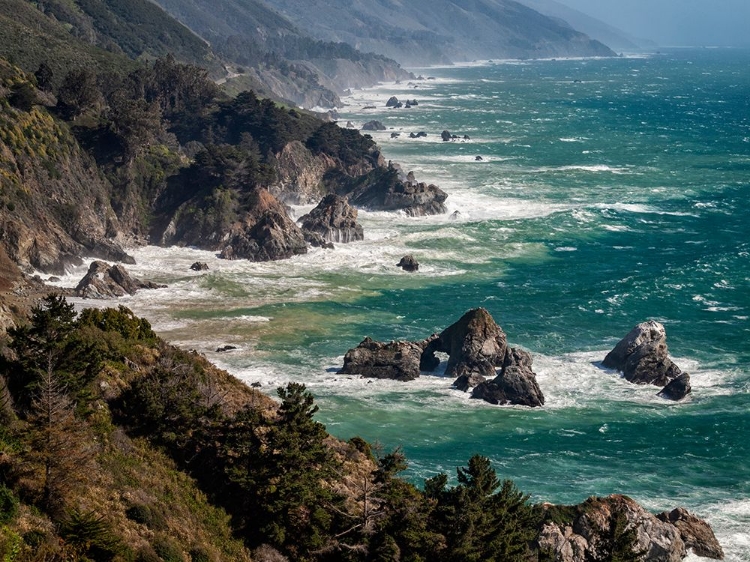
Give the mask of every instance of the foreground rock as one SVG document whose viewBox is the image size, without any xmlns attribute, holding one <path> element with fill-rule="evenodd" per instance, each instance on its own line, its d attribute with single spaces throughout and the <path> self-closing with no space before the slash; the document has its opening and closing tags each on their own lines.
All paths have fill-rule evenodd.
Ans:
<svg viewBox="0 0 750 562">
<path fill-rule="evenodd" d="M 480 398 L 494 404 L 514 404 L 534 407 L 544 405 L 544 398 L 531 367 L 532 361 L 530 354 L 524 351 L 508 347 L 505 334 L 486 309 L 478 308 L 469 311 L 458 321 L 439 334 L 419 342 L 377 342 L 368 337 L 345 355 L 342 374 L 359 374 L 367 377 L 386 378 L 407 381 L 418 377 L 421 372 L 433 372 L 441 362 L 435 353 L 446 353 L 449 357 L 445 375 L 457 377 L 453 386 L 464 391 L 474 388 L 472 398 Z"/>
<path fill-rule="evenodd" d="M 122 265 L 111 266 L 103 261 L 93 261 L 87 273 L 77 286 L 75 290 L 75 295 L 84 298 L 102 299 L 134 294 L 140 289 L 151 289 L 166 288 L 166 285 L 161 285 L 148 281 L 142 281 L 131 277 Z"/>
<path fill-rule="evenodd" d="M 319 234 L 326 242 L 346 243 L 364 239 L 363 228 L 357 221 L 358 211 L 349 204 L 346 198 L 333 194 L 329 194 L 323 198 L 316 208 L 299 219 L 303 230 Z"/>
<path fill-rule="evenodd" d="M 664 326 L 660 323 L 653 320 L 636 325 L 615 347 L 605 358 L 601 364 L 605 367 L 621 371 L 627 380 L 636 384 L 651 384 L 661 386 L 667 386 L 683 374 L 681 369 L 670 359 L 666 342 L 666 332 Z M 684 397 L 690 390 L 690 384 L 689 375 L 685 374 L 668 392 L 666 388 L 661 392 L 666 396 L 675 399 L 682 392 Z"/>
<path fill-rule="evenodd" d="M 669 514 L 654 516 L 630 498 L 620 495 L 613 495 L 603 498 L 593 497 L 576 506 L 544 506 L 547 518 L 537 540 L 540 551 L 552 553 L 555 561 L 564 562 L 585 562 L 589 560 L 611 560 L 616 557 L 630 559 L 638 553 L 643 553 L 641 560 L 649 562 L 678 562 L 687 556 L 688 549 L 692 548 L 697 555 L 723 560 L 723 552 L 709 525 L 683 509 L 676 510 Z M 632 539 L 630 546 L 622 539 Z"/>
</svg>

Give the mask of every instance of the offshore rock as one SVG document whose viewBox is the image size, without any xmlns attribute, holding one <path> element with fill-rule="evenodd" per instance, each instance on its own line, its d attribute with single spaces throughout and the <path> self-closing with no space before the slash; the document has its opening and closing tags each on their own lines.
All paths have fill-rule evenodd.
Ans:
<svg viewBox="0 0 750 562">
<path fill-rule="evenodd" d="M 686 547 L 692 550 L 698 556 L 719 560 L 724 560 L 724 552 L 709 524 L 705 521 L 700 519 L 683 508 L 678 508 L 668 512 L 664 512 L 656 516 L 661 520 L 672 524 L 677 528 Z"/>
<path fill-rule="evenodd" d="M 684 399 L 692 390 L 690 382 L 690 377 L 688 373 L 683 372 L 666 385 L 657 395 L 667 399 L 677 401 Z"/>
<path fill-rule="evenodd" d="M 125 294 L 134 295 L 138 289 L 149 289 L 166 288 L 166 285 L 160 285 L 149 281 L 145 282 L 132 277 L 128 274 L 124 267 L 117 265 L 111 266 L 103 261 L 93 261 L 87 273 L 77 286 L 75 290 L 76 297 L 100 299 L 124 296 Z"/>
<path fill-rule="evenodd" d="M 209 267 L 205 262 L 194 262 L 190 267 L 191 270 L 196 271 L 206 271 L 210 268 Z"/>
<path fill-rule="evenodd" d="M 514 348 L 508 348 L 501 371 L 493 381 L 481 383 L 475 387 L 472 393 L 472 398 L 485 400 L 490 403 L 499 405 L 512 404 L 533 407 L 539 407 L 544 405 L 545 400 L 542 392 L 536 380 L 536 376 L 532 369 L 532 357 L 528 352 Z"/>
<path fill-rule="evenodd" d="M 665 386 L 682 373 L 679 367 L 673 363 L 669 356 L 666 341 L 666 333 L 663 325 L 655 321 L 649 321 L 635 326 L 627 336 L 621 340 L 602 362 L 602 366 L 623 372 L 624 376 L 628 381 L 638 384 L 650 384 Z"/>
<path fill-rule="evenodd" d="M 381 122 L 376 120 L 373 120 L 366 123 L 362 126 L 362 130 L 367 131 L 382 131 L 387 129 Z"/>
<path fill-rule="evenodd" d="M 364 239 L 363 228 L 357 221 L 358 211 L 349 204 L 346 198 L 333 194 L 329 194 L 322 199 L 316 208 L 299 219 L 303 230 L 319 234 L 326 242 L 346 243 Z"/>
<path fill-rule="evenodd" d="M 419 268 L 419 264 L 413 255 L 407 255 L 402 257 L 400 261 L 397 265 L 397 267 L 401 267 L 404 271 L 411 272 L 416 272 Z"/>
<path fill-rule="evenodd" d="M 445 375 L 458 377 L 476 375 L 484 377 L 495 377 L 495 367 L 502 366 L 507 352 L 507 342 L 506 335 L 496 323 L 488 311 L 482 307 L 468 311 L 455 323 L 447 328 L 431 341 L 425 350 L 425 356 L 433 356 L 437 352 L 447 353 L 449 357 Z"/>
<path fill-rule="evenodd" d="M 441 138 L 443 142 L 447 142 L 451 140 L 452 140 L 453 136 L 449 131 L 445 130 L 441 133 Z"/>
<path fill-rule="evenodd" d="M 398 107 L 401 102 L 400 102 L 396 96 L 392 96 L 386 103 L 386 107 L 393 108 Z"/>
<path fill-rule="evenodd" d="M 424 348 L 425 343 L 399 341 L 385 342 L 378 342 L 367 337 L 355 348 L 348 351 L 345 356 L 343 368 L 338 373 L 343 374 L 358 374 L 369 378 L 392 379 L 402 381 L 410 381 L 420 376 L 420 361 Z"/>
</svg>

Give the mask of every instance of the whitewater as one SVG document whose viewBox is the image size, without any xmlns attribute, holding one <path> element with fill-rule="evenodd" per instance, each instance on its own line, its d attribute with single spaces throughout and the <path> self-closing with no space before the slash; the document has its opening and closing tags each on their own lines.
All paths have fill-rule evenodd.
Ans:
<svg viewBox="0 0 750 562">
<path fill-rule="evenodd" d="M 536 501 L 577 504 L 589 496 L 624 492 L 655 512 L 683 505 L 711 523 L 730 561 L 750 561 L 750 235 L 750 52 L 739 50 L 676 50 L 647 56 L 594 60 L 502 61 L 416 70 L 424 79 L 353 92 L 340 112 L 340 126 L 380 120 L 388 130 L 371 133 L 386 157 L 449 193 L 446 215 L 413 218 L 396 213 L 359 211 L 366 240 L 271 263 L 219 260 L 214 253 L 187 248 L 141 248 L 133 251 L 139 265 L 128 267 L 133 275 L 170 285 L 168 290 L 144 291 L 117 301 L 149 319 L 163 338 L 196 351 L 268 393 L 292 380 L 307 384 L 321 405 L 319 418 L 333 435 L 346 439 L 359 435 L 389 450 L 401 446 L 411 463 L 406 475 L 416 483 L 441 471 L 451 474 L 477 452 L 489 457 L 501 478 L 511 478 Z M 379 340 L 422 339 L 454 323 L 468 308 L 487 307 L 513 344 L 530 351 L 546 403 L 544 408 L 498 407 L 470 399 L 438 373 L 406 384 L 338 375 L 344 353 L 368 335 Z M 608 352 L 635 324 L 652 318 L 665 324 L 672 359 L 692 377 L 693 395 L 675 404 L 656 397 L 657 387 L 634 386 L 598 364 Z M 419 260 L 420 271 L 410 275 L 394 265 L 407 253 Z M 385 109 L 385 101 L 392 96 L 419 101 L 414 108 Z M 58 283 L 73 286 L 86 270 L 83 265 Z M 189 271 L 194 261 L 208 262 L 209 272 Z M 78 306 L 112 306 L 114 301 L 76 302 Z M 440 140 L 443 129 L 461 137 L 451 143 Z M 238 349 L 220 354 L 215 349 L 228 343 Z M 428 137 L 408 138 L 422 130 Z M 296 207 L 299 217 L 310 207 Z"/>
</svg>

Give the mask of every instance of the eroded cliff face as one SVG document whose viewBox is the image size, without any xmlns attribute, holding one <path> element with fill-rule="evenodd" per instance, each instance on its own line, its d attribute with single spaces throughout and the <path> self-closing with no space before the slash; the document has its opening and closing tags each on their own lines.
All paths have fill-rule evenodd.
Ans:
<svg viewBox="0 0 750 562">
<path fill-rule="evenodd" d="M 323 181 L 325 174 L 330 170 L 336 167 L 336 162 L 330 157 L 324 154 L 315 155 L 299 141 L 292 141 L 286 145 L 276 157 L 277 181 L 269 187 L 269 192 L 282 201 L 289 204 L 308 204 L 317 203 L 325 195 L 326 191 Z"/>
<path fill-rule="evenodd" d="M 0 107 L 0 240 L 8 256 L 23 269 L 36 269 L 50 273 L 62 273 L 69 264 L 80 263 L 80 256 L 85 255 L 115 260 L 126 260 L 127 256 L 121 247 L 125 239 L 109 198 L 109 186 L 100 174 L 94 162 L 79 146 L 66 125 L 54 119 L 44 108 L 34 107 L 26 111 L 7 106 Z"/>
</svg>

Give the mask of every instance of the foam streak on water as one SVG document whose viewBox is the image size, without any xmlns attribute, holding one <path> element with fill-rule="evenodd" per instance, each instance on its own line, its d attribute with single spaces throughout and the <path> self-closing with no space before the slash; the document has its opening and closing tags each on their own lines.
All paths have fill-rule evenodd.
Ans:
<svg viewBox="0 0 750 562">
<path fill-rule="evenodd" d="M 133 274 L 170 284 L 168 291 L 143 291 L 120 302 L 147 316 L 166 338 L 200 351 L 248 382 L 259 382 L 268 393 L 291 380 L 305 382 L 317 396 L 328 431 L 347 439 L 357 434 L 391 448 L 402 444 L 412 464 L 408 475 L 417 482 L 442 470 L 452 475 L 474 452 L 490 456 L 500 476 L 514 479 L 537 500 L 578 503 L 591 494 L 626 493 L 656 511 L 683 505 L 712 522 L 730 561 L 750 561 L 750 345 L 750 242 L 748 238 L 750 178 L 747 150 L 750 133 L 750 53 L 743 51 L 679 51 L 659 56 L 608 60 L 535 61 L 422 70 L 436 79 L 355 92 L 342 112 L 342 124 L 380 119 L 390 130 L 373 134 L 388 158 L 448 191 L 448 215 L 415 219 L 394 213 L 360 212 L 366 240 L 273 263 L 226 262 L 209 252 L 181 248 L 137 250 Z M 544 408 L 492 407 L 453 389 L 443 376 L 426 376 L 407 384 L 337 375 L 344 353 L 367 335 L 383 340 L 424 338 L 454 322 L 470 307 L 485 306 L 505 330 L 511 343 L 529 349 L 547 402 Z M 692 375 L 694 394 L 682 404 L 667 403 L 656 396 L 657 387 L 635 387 L 597 364 L 634 324 L 652 318 L 664 322 L 674 360 Z M 418 108 L 390 110 L 383 107 L 390 95 L 419 100 Z M 419 274 L 407 274 L 394 266 L 408 252 L 420 262 Z M 442 130 L 472 137 L 464 142 L 441 142 Z M 209 272 L 190 272 L 193 261 L 207 261 Z M 221 355 L 213 350 L 228 342 L 239 349 Z M 426 131 L 427 139 L 411 140 L 408 133 Z"/>
</svg>

